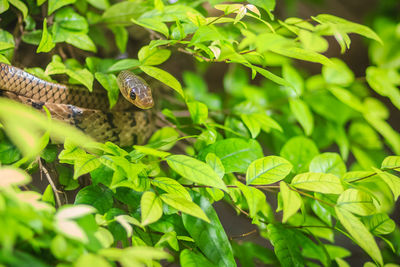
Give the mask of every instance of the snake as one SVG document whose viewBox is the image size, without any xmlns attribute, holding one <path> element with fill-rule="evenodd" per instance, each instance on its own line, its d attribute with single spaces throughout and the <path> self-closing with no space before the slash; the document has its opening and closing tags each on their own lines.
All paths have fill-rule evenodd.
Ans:
<svg viewBox="0 0 400 267">
<path fill-rule="evenodd" d="M 103 142 L 109 141 L 123 147 L 144 143 L 154 131 L 153 114 L 151 109 L 154 105 L 151 88 L 145 80 L 129 71 L 121 71 L 117 77 L 117 84 L 122 95 L 111 110 L 106 90 L 95 89 L 91 93 L 86 87 L 73 86 L 51 82 L 41 79 L 17 67 L 4 63 L 0 63 L 0 96 L 7 97 L 38 109 L 44 111 L 43 106 L 47 108 L 53 118 L 73 125 L 98 141 Z"/>
</svg>

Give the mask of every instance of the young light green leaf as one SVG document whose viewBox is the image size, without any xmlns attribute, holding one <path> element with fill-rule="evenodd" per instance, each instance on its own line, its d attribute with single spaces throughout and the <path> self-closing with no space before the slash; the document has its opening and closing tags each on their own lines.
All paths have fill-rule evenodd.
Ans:
<svg viewBox="0 0 400 267">
<path fill-rule="evenodd" d="M 382 266 L 383 264 L 382 256 L 380 250 L 375 241 L 372 235 L 361 221 L 355 216 L 348 211 L 342 208 L 335 207 L 336 214 L 338 219 L 351 236 L 352 236 L 359 246 L 367 252 L 376 262 Z"/>
<path fill-rule="evenodd" d="M 339 178 L 333 174 L 315 173 L 307 172 L 309 173 L 304 173 L 296 175 L 293 179 L 291 183 L 294 187 L 306 190 L 323 193 L 328 194 L 341 194 L 343 191 L 343 187 Z"/>
<path fill-rule="evenodd" d="M 179 183 L 175 180 L 167 177 L 157 177 L 153 179 L 152 178 L 151 182 L 153 185 L 161 189 L 170 194 L 174 194 L 178 196 L 182 197 L 188 200 L 188 201 L 192 201 L 192 200 L 188 191 Z"/>
<path fill-rule="evenodd" d="M 396 168 L 400 169 L 400 156 L 389 156 L 385 158 L 382 163 L 381 168 L 385 169 L 386 168 Z"/>
<path fill-rule="evenodd" d="M 313 62 L 318 63 L 329 66 L 333 65 L 333 64 L 330 59 L 316 52 L 297 47 L 275 47 L 271 48 L 272 52 L 285 56 L 301 60 Z"/>
<path fill-rule="evenodd" d="M 322 74 L 326 82 L 330 84 L 334 84 L 338 85 L 345 86 L 345 87 L 351 85 L 354 80 L 354 75 L 353 73 L 346 64 L 346 63 L 341 60 L 337 58 L 331 58 L 331 60 L 334 64 L 331 66 L 323 66 L 322 69 Z"/>
<path fill-rule="evenodd" d="M 21 11 L 22 14 L 24 19 L 27 17 L 28 12 L 28 8 L 22 1 L 18 0 L 8 0 L 9 3 Z"/>
<path fill-rule="evenodd" d="M 291 110 L 294 115 L 304 130 L 304 131 L 307 136 L 311 135 L 314 127 L 314 118 L 308 106 L 305 102 L 300 99 L 291 99 L 289 100 L 290 108 Z"/>
<path fill-rule="evenodd" d="M 150 66 L 151 65 L 159 65 L 164 62 L 170 57 L 171 53 L 171 51 L 166 49 L 152 48 L 148 46 L 144 46 L 139 50 L 138 54 L 138 58 L 140 62 L 144 65 Z"/>
<path fill-rule="evenodd" d="M 329 91 L 337 98 L 343 103 L 349 106 L 355 110 L 360 112 L 364 112 L 365 108 L 362 103 L 360 99 L 349 91 L 343 88 L 336 86 L 328 86 Z"/>
<path fill-rule="evenodd" d="M 348 33 L 356 33 L 358 34 L 377 41 L 383 44 L 382 40 L 379 37 L 376 33 L 366 26 L 351 22 L 342 18 L 327 14 L 321 14 L 315 17 L 312 17 L 313 19 L 322 24 L 331 24 L 342 31 Z"/>
<path fill-rule="evenodd" d="M 39 45 L 36 51 L 36 53 L 44 52 L 48 52 L 54 48 L 55 47 L 55 43 L 53 43 L 52 37 L 50 33 L 48 32 L 47 27 L 47 19 L 45 18 L 43 22 L 43 26 L 42 37 Z"/>
<path fill-rule="evenodd" d="M 157 157 L 164 158 L 170 155 L 171 155 L 171 153 L 163 151 L 158 150 L 147 146 L 143 146 L 135 145 L 134 148 L 136 150 L 147 155 L 149 155 Z"/>
<path fill-rule="evenodd" d="M 177 92 L 184 98 L 184 94 L 181 85 L 178 80 L 169 73 L 161 69 L 155 67 L 149 66 L 140 66 L 140 69 L 148 75 L 160 81 L 174 89 Z"/>
<path fill-rule="evenodd" d="M 155 132 L 151 137 L 148 142 L 148 143 L 151 147 L 155 147 L 159 149 L 160 150 L 166 151 L 170 149 L 174 146 L 176 142 L 179 137 L 179 134 L 174 128 L 170 127 L 163 127 Z"/>
<path fill-rule="evenodd" d="M 378 213 L 380 214 L 375 214 L 370 216 L 366 216 L 361 218 L 362 221 L 369 230 L 371 232 L 375 235 L 384 235 L 392 233 L 395 229 L 396 227 L 396 223 L 385 213 Z"/>
<path fill-rule="evenodd" d="M 125 53 L 128 40 L 128 32 L 125 27 L 121 26 L 110 26 L 110 28 L 112 31 L 115 37 L 115 41 L 118 48 L 121 53 Z M 97 1 L 92 1 L 95 2 Z"/>
<path fill-rule="evenodd" d="M 76 0 L 48 0 L 48 15 L 50 15 L 56 10 L 66 5 L 72 4 L 76 2 Z"/>
<path fill-rule="evenodd" d="M 118 61 L 109 67 L 108 71 L 111 72 L 115 72 L 123 70 L 127 70 L 140 66 L 140 61 L 139 61 L 135 59 L 123 59 Z"/>
<path fill-rule="evenodd" d="M 86 87 L 90 91 L 94 90 L 93 89 L 93 85 L 94 77 L 92 73 L 87 69 L 78 69 L 76 70 L 66 69 L 65 73 L 70 77 Z"/>
<path fill-rule="evenodd" d="M 212 153 L 208 153 L 205 159 L 207 163 L 208 164 L 209 164 L 221 179 L 222 179 L 225 173 L 225 170 L 223 165 L 220 159 L 215 154 L 211 152 Z"/>
<path fill-rule="evenodd" d="M 140 18 L 136 20 L 135 19 L 131 19 L 132 22 L 140 26 L 153 30 L 162 34 L 166 37 L 170 36 L 169 35 L 169 30 L 167 25 L 163 22 L 158 19 L 160 18 Z"/>
<path fill-rule="evenodd" d="M 371 88 L 375 90 L 380 95 L 388 97 L 392 101 L 393 105 L 400 109 L 400 91 L 390 78 L 390 74 L 388 70 L 383 68 L 379 68 L 374 66 L 369 66 L 366 71 L 366 79 Z"/>
<path fill-rule="evenodd" d="M 291 88 L 293 88 L 296 95 L 299 96 L 303 93 L 304 82 L 302 76 L 297 72 L 295 68 L 288 64 L 284 64 L 282 68 L 282 75 L 285 80 L 289 82 L 292 86 Z"/>
<path fill-rule="evenodd" d="M 200 124 L 204 123 L 207 120 L 208 116 L 208 109 L 206 105 L 205 104 L 198 101 L 189 101 L 191 102 L 187 102 L 188 109 L 190 113 L 192 120 L 195 124 Z"/>
<path fill-rule="evenodd" d="M 252 114 L 241 114 L 240 116 L 243 122 L 249 130 L 252 138 L 256 138 L 260 132 L 261 128 L 260 124 L 256 117 L 251 115 L 254 115 Z"/>
<path fill-rule="evenodd" d="M 288 185 L 283 181 L 281 181 L 280 184 L 280 192 L 282 197 L 283 207 L 283 215 L 282 222 L 285 223 L 291 216 L 295 214 L 302 204 L 302 200 L 299 194 L 299 193 L 296 192 L 290 189 Z"/>
<path fill-rule="evenodd" d="M 346 173 L 346 166 L 341 157 L 336 153 L 327 152 L 321 154 L 314 157 L 310 163 L 309 170 L 310 172 L 321 173 L 330 173 L 340 177 Z"/>
<path fill-rule="evenodd" d="M 261 147 L 257 141 L 252 139 L 248 140 L 243 139 L 239 138 L 229 138 L 222 140 L 216 142 L 202 150 L 199 154 L 200 159 L 205 159 L 206 155 L 211 152 L 215 154 L 220 158 L 223 165 L 226 173 L 237 172 L 245 172 L 252 161 L 262 157 L 263 155 Z"/>
<path fill-rule="evenodd" d="M 185 155 L 172 155 L 166 158 L 167 162 L 170 167 L 175 171 L 185 178 L 194 182 L 210 186 L 219 188 L 226 191 L 228 189 L 224 183 L 209 165 L 203 162 Z"/>
<path fill-rule="evenodd" d="M 376 168 L 372 167 L 372 168 L 387 185 L 388 185 L 392 192 L 394 197 L 394 201 L 396 201 L 398 198 L 400 194 L 400 178 L 394 175 Z"/>
<path fill-rule="evenodd" d="M 275 156 L 269 156 L 253 161 L 249 166 L 246 173 L 246 184 L 271 184 L 284 179 L 292 170 L 292 164 L 285 159 L 281 157 Z"/>
<path fill-rule="evenodd" d="M 86 254 L 81 254 L 74 264 L 75 266 L 76 267 L 94 266 L 99 267 L 112 267 L 112 265 L 103 257 L 99 255 L 88 253 L 84 253 Z"/>
<path fill-rule="evenodd" d="M 260 211 L 262 212 L 265 208 L 266 204 L 266 197 L 264 193 L 260 190 L 254 187 L 248 186 L 245 185 L 238 181 L 235 181 L 236 186 L 241 190 L 246 199 L 249 208 L 250 216 L 251 218 L 256 220 L 257 213 Z"/>
<path fill-rule="evenodd" d="M 318 148 L 312 140 L 302 136 L 298 136 L 292 138 L 288 141 L 286 143 L 283 147 L 280 153 L 281 156 L 289 161 L 293 164 L 293 172 L 297 173 L 309 170 L 308 169 L 309 163 L 315 156 L 319 154 Z"/>
<path fill-rule="evenodd" d="M 0 3 L 0 14 L 1 14 L 8 10 L 9 9 L 9 5 L 8 0 L 1 0 Z"/>
<path fill-rule="evenodd" d="M 289 87 L 293 87 L 292 86 L 289 82 L 282 78 L 265 69 L 255 66 L 250 66 L 251 68 L 255 70 L 263 76 L 268 79 L 269 79 L 274 82 L 281 85 Z"/>
<path fill-rule="evenodd" d="M 142 194 L 140 205 L 141 209 L 141 222 L 143 226 L 150 224 L 157 221 L 161 218 L 163 212 L 162 209 L 162 204 L 161 200 L 155 193 L 150 191 L 147 191 Z"/>
<path fill-rule="evenodd" d="M 206 215 L 200 207 L 196 204 L 190 200 L 190 201 L 186 198 L 179 196 L 175 194 L 163 194 L 159 196 L 162 200 L 162 201 L 174 208 L 182 212 L 201 219 L 207 222 L 211 222 L 210 221 Z"/>
<path fill-rule="evenodd" d="M 344 191 L 339 197 L 337 201 L 337 207 L 339 207 L 361 216 L 367 216 L 372 214 L 376 212 L 376 207 L 375 207 L 373 198 L 366 192 L 351 188 Z"/>
</svg>

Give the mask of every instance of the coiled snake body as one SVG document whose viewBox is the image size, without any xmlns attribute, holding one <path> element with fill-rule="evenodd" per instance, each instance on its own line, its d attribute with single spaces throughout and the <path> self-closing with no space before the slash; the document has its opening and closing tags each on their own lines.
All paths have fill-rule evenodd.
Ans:
<svg viewBox="0 0 400 267">
<path fill-rule="evenodd" d="M 108 99 L 106 93 L 99 90 L 95 90 L 91 93 L 85 88 L 71 87 L 61 84 L 49 82 L 41 79 L 33 75 L 13 66 L 4 63 L 0 63 L 0 95 L 28 104 L 35 108 L 40 109 L 44 106 L 48 108 L 53 118 L 67 122 L 82 130 L 100 142 L 110 141 L 122 146 L 127 146 L 144 142 L 154 130 L 154 126 L 152 118 L 152 113 L 149 109 L 154 105 L 150 88 L 144 80 L 130 72 L 126 71 L 122 71 L 118 76 L 117 81 L 121 92 L 124 98 L 120 98 L 115 106 L 110 111 Z"/>
</svg>

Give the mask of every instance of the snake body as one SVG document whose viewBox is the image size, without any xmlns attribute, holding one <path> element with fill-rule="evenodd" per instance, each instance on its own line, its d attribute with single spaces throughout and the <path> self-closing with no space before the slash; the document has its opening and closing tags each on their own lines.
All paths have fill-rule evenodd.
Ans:
<svg viewBox="0 0 400 267">
<path fill-rule="evenodd" d="M 53 118 L 64 121 L 77 127 L 97 140 L 101 142 L 110 141 L 122 146 L 126 146 L 143 143 L 151 134 L 154 129 L 151 110 L 142 110 L 153 107 L 153 101 L 150 88 L 144 80 L 130 72 L 126 71 L 122 71 L 118 76 L 117 81 L 121 92 L 124 98 L 120 98 L 115 106 L 110 111 L 109 106 L 108 98 L 104 91 L 96 90 L 90 92 L 84 88 L 67 86 L 67 85 L 49 82 L 41 79 L 16 67 L 4 63 L 0 63 L 0 95 L 10 98 L 29 105 L 40 110 L 45 106 L 50 112 Z"/>
</svg>

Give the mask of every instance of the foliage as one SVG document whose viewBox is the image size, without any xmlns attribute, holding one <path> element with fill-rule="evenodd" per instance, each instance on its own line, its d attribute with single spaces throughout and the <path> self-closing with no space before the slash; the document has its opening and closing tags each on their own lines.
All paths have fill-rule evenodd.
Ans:
<svg viewBox="0 0 400 267">
<path fill-rule="evenodd" d="M 178 1 L 10 0 L 1 1 L 0 61 L 10 63 L 23 45 L 33 45 L 39 55 L 52 55 L 51 60 L 44 69 L 38 67 L 25 69 L 44 79 L 51 80 L 63 74 L 74 84 L 81 84 L 91 91 L 96 80 L 107 90 L 111 107 L 117 102 L 116 72 L 126 69 L 149 76 L 147 80 L 155 79 L 172 89 L 162 93 L 169 97 L 160 97 L 157 118 L 164 126 L 156 131 L 146 144 L 123 148 L 109 142 L 104 144 L 93 141 L 74 128 L 52 120 L 39 112 L 7 99 L 0 98 L 0 118 L 2 129 L 0 133 L 0 227 L 8 231 L 0 231 L 0 263 L 14 266 L 33 265 L 83 266 L 91 265 L 106 266 L 159 266 L 164 261 L 177 261 L 183 266 L 235 266 L 237 260 L 244 266 L 254 266 L 254 258 L 264 263 L 284 266 L 325 265 L 348 266 L 345 259 L 352 253 L 334 240 L 342 234 L 363 249 L 377 266 L 392 262 L 400 253 L 399 229 L 389 216 L 400 194 L 400 134 L 388 124 L 389 110 L 371 91 L 387 98 L 396 109 L 400 109 L 400 64 L 398 24 L 386 19 L 376 20 L 376 33 L 369 28 L 332 15 L 322 14 L 306 19 L 292 17 L 282 20 L 274 17 L 275 0 L 250 0 L 246 3 L 222 4 L 218 1 Z M 247 216 L 262 237 L 273 246 L 273 251 L 250 242 L 230 241 L 212 204 L 217 201 L 226 201 L 240 214 Z M 367 68 L 365 77 L 357 77 L 341 59 L 327 57 L 323 54 L 328 48 L 327 36 L 334 36 L 343 54 L 351 45 L 351 32 L 368 38 L 372 65 Z M 205 71 L 217 63 L 226 63 L 230 68 L 223 78 L 223 91 L 211 90 L 204 80 Z M 196 71 L 184 71 L 181 79 L 176 78 L 163 63 L 184 55 L 195 60 Z M 321 74 L 309 75 L 298 60 L 322 64 Z M 36 172 L 50 183 L 43 193 L 29 182 Z M 136 57 L 129 48 L 137 35 L 143 39 Z M 63 195 L 77 189 L 74 204 L 63 203 Z M 49 142 L 50 138 L 64 144 L 59 155 L 56 145 Z M 266 200 L 266 192 L 277 200 L 278 206 Z M 130 56 L 120 59 L 114 57 L 119 53 Z"/>
</svg>

